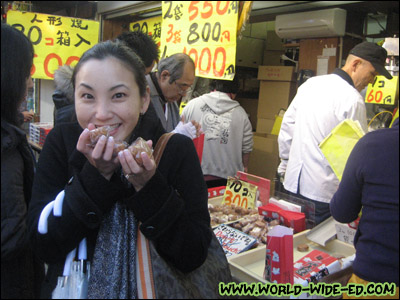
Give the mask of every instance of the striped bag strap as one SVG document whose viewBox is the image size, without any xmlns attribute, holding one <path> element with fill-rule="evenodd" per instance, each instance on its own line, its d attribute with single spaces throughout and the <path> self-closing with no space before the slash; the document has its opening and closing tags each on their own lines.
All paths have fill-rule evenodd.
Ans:
<svg viewBox="0 0 400 300">
<path fill-rule="evenodd" d="M 138 299 L 155 299 L 156 296 L 153 277 L 151 257 L 150 252 L 149 243 L 148 239 L 144 236 L 140 230 L 140 223 L 138 227 L 137 244 L 136 267 L 137 286 L 138 294 Z M 169 140 L 173 133 L 167 133 L 162 135 L 157 143 L 153 154 L 156 164 L 158 165 L 165 148 Z"/>
<path fill-rule="evenodd" d="M 136 266 L 136 270 L 138 297 L 140 299 L 156 299 L 153 277 L 150 252 L 149 245 L 148 241 L 138 228 L 137 245 Z"/>
</svg>

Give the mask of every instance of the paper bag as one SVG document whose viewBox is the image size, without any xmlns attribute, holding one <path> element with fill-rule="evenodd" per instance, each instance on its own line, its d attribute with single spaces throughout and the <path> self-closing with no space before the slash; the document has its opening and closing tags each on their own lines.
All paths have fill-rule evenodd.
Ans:
<svg viewBox="0 0 400 300">
<path fill-rule="evenodd" d="M 294 279 L 293 260 L 293 233 L 292 229 L 278 225 L 273 228 L 267 235 L 266 256 L 266 260 L 264 274 L 264 279 L 272 283 L 288 283 L 293 284 Z"/>
<path fill-rule="evenodd" d="M 198 137 L 193 139 L 193 142 L 195 146 L 199 159 L 201 165 L 202 159 L 203 150 L 204 144 L 204 140 L 205 134 L 203 133 Z"/>
</svg>

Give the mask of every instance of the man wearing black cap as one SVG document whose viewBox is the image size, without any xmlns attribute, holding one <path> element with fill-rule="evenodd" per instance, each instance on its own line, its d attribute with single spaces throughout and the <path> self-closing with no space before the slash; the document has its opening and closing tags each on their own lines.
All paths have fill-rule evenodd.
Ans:
<svg viewBox="0 0 400 300">
<path fill-rule="evenodd" d="M 298 197 L 311 201 L 315 206 L 315 221 L 317 225 L 330 216 L 329 202 L 339 186 L 339 181 L 319 147 L 320 142 L 341 122 L 346 119 L 351 119 L 359 122 L 364 131 L 367 132 L 366 110 L 364 100 L 360 93 L 379 73 L 389 79 L 393 78 L 384 67 L 387 56 L 385 49 L 373 43 L 364 42 L 355 46 L 350 52 L 344 66 L 340 69 L 336 69 L 332 74 L 313 77 L 300 86 L 295 97 L 284 116 L 278 138 L 279 152 L 281 163 L 278 168 L 278 174 L 284 177 L 284 188 Z"/>
</svg>

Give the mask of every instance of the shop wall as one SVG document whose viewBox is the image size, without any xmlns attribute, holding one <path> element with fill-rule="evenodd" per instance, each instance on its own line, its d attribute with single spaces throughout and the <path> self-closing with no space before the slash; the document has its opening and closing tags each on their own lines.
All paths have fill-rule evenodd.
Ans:
<svg viewBox="0 0 400 300">
<path fill-rule="evenodd" d="M 55 89 L 54 86 L 54 81 L 52 80 L 47 80 L 41 79 L 40 90 L 40 122 L 53 122 L 54 116 L 53 118 L 54 104 L 52 98 L 52 93 L 53 95 Z"/>
</svg>

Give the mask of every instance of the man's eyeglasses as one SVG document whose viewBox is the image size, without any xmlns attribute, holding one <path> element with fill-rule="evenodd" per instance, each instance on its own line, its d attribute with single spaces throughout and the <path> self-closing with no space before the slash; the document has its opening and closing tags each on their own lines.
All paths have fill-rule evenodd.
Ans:
<svg viewBox="0 0 400 300">
<path fill-rule="evenodd" d="M 175 83 L 178 87 L 179 88 L 179 92 L 178 93 L 182 96 L 183 96 L 192 91 L 192 86 L 185 84 L 177 83 L 175 80 Z"/>
</svg>

